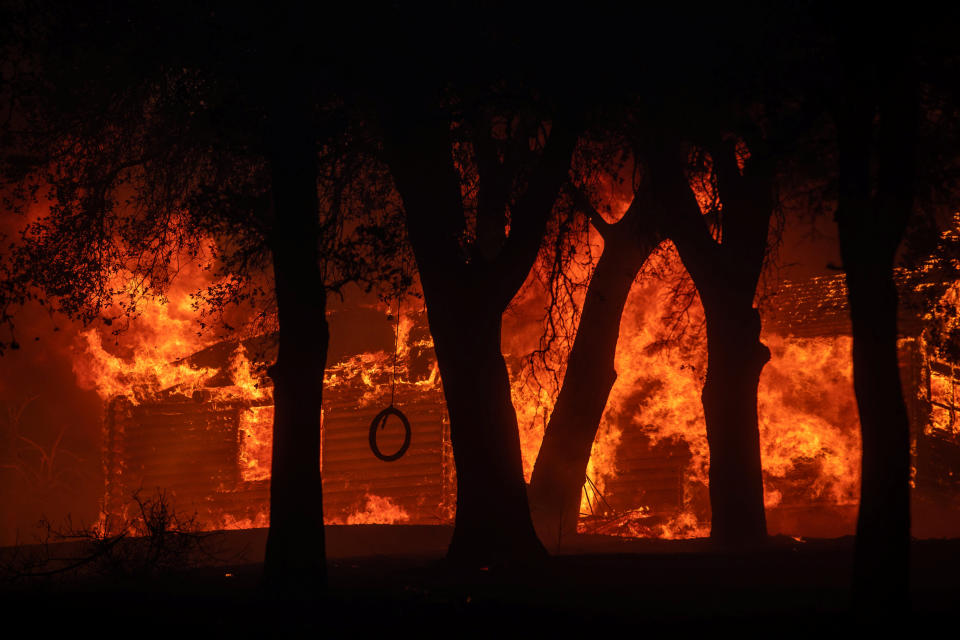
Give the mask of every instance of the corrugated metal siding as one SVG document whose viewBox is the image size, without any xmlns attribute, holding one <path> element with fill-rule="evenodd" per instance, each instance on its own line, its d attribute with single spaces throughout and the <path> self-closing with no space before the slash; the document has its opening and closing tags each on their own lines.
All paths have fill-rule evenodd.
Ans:
<svg viewBox="0 0 960 640">
<path fill-rule="evenodd" d="M 765 331 L 779 334 L 806 337 L 849 335 L 851 330 L 849 316 L 845 275 L 837 275 L 812 278 L 808 281 L 783 283 L 777 294 L 769 300 L 763 309 L 763 324 Z"/>
<path fill-rule="evenodd" d="M 423 390 L 412 385 L 398 385 L 396 406 L 405 414 L 411 425 L 411 442 L 406 454 L 397 461 L 385 462 L 375 457 L 368 444 L 370 424 L 378 412 L 389 404 L 389 390 L 374 402 L 359 403 L 362 394 L 359 390 L 331 391 L 325 404 L 323 435 L 323 467 L 325 512 L 329 517 L 344 518 L 363 507 L 367 494 L 389 499 L 410 516 L 409 524 L 434 524 L 447 521 L 451 489 L 444 474 L 445 462 L 446 415 L 442 391 L 438 388 Z M 402 441 L 402 429 L 396 418 L 390 418 L 386 427 L 378 436 L 378 446 L 385 455 L 397 451 Z"/>
<path fill-rule="evenodd" d="M 239 460 L 240 448 L 239 413 L 250 404 L 242 402 L 212 402 L 201 392 L 192 398 L 171 394 L 157 401 L 134 405 L 121 397 L 112 402 L 107 410 L 104 459 L 106 484 L 105 512 L 119 514 L 136 489 L 150 495 L 157 489 L 164 490 L 180 513 L 196 513 L 206 527 L 217 527 L 233 520 L 254 519 L 258 513 L 268 513 L 269 481 L 246 482 L 241 479 Z M 366 506 L 367 495 L 388 499 L 407 513 L 410 524 L 433 524 L 450 520 L 453 488 L 445 457 L 450 455 L 442 391 L 438 388 L 424 390 L 411 385 L 398 385 L 398 396 L 411 401 L 397 404 L 411 422 L 411 445 L 402 459 L 387 463 L 376 458 L 370 450 L 368 439 L 370 421 L 389 401 L 371 402 L 360 388 L 331 389 L 326 392 L 322 440 L 322 469 L 325 517 L 342 521 Z M 390 453 L 400 446 L 402 429 L 392 423 L 378 440 L 382 451 Z"/>
<path fill-rule="evenodd" d="M 106 419 L 109 447 L 105 465 L 107 487 L 105 512 L 119 515 L 137 490 L 146 498 L 161 489 L 179 514 L 196 516 L 207 527 L 221 526 L 225 515 L 237 519 L 252 518 L 268 503 L 268 485 L 264 483 L 247 483 L 240 480 L 238 416 L 245 403 L 213 403 L 201 392 L 192 397 L 171 394 L 158 401 L 134 405 L 121 397 L 111 403 Z"/>
</svg>

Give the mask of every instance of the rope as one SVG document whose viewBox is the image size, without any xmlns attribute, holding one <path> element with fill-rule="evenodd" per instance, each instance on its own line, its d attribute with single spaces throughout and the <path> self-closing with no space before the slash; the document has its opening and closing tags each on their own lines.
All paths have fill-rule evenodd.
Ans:
<svg viewBox="0 0 960 640">
<path fill-rule="evenodd" d="M 396 376 L 398 358 L 399 344 L 400 322 L 400 305 L 401 297 L 398 293 L 397 300 L 396 323 L 394 356 L 393 363 L 393 370 L 391 384 L 391 395 L 390 406 L 394 405 Z"/>
</svg>

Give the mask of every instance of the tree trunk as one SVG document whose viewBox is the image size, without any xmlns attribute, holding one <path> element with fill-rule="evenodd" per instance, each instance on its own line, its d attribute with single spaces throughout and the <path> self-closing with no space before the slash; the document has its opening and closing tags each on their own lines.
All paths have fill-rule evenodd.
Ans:
<svg viewBox="0 0 960 640">
<path fill-rule="evenodd" d="M 655 245 L 652 238 L 639 242 L 622 229 L 612 230 L 620 224 L 611 226 L 600 258 L 589 283 L 577 332 L 568 360 L 562 386 L 545 432 L 531 478 L 529 489 L 532 516 L 540 539 L 550 547 L 559 546 L 563 539 L 576 534 L 582 491 L 593 443 L 611 390 L 617 375 L 614 364 L 620 324 L 625 304 L 636 275 Z"/>
<path fill-rule="evenodd" d="M 308 101 L 291 89 L 289 94 L 277 96 L 270 125 L 271 142 L 270 157 L 275 221 L 271 239 L 278 315 L 278 359 L 269 371 L 274 383 L 274 420 L 270 501 L 270 524 L 264 566 L 267 587 L 282 591 L 323 588 L 326 578 L 321 476 L 319 467 L 322 388 L 329 338 L 326 316 L 326 292 L 318 264 L 318 212 L 316 152 Z"/>
<path fill-rule="evenodd" d="M 893 278 L 893 264 L 913 205 L 918 94 L 907 43 L 897 24 L 886 24 L 887 35 L 896 34 L 896 38 L 871 40 L 861 37 L 855 26 L 850 26 L 844 54 L 845 93 L 838 117 L 839 166 L 837 219 L 841 251 L 846 275 L 853 335 L 854 388 L 860 417 L 862 442 L 861 502 L 858 516 L 853 585 L 856 606 L 871 617 L 896 615 L 908 611 L 910 524 L 910 445 L 909 422 L 902 391 L 897 353 L 897 293 Z"/>
<path fill-rule="evenodd" d="M 561 185 L 567 178 L 580 124 L 572 128 L 560 119 L 553 120 L 549 137 L 537 157 L 529 157 L 530 170 L 519 193 L 509 201 L 492 202 L 503 196 L 496 184 L 516 184 L 519 168 L 512 163 L 491 162 L 480 177 L 477 228 L 492 226 L 470 243 L 459 174 L 453 160 L 450 117 L 440 106 L 434 85 L 407 77 L 412 82 L 379 106 L 384 133 L 384 152 L 405 209 L 408 234 L 416 259 L 449 413 L 458 487 L 456 522 L 447 560 L 465 568 L 532 563 L 546 555 L 531 522 L 524 480 L 516 415 L 511 399 L 509 379 L 500 346 L 502 314 L 523 283 L 534 262 Z M 521 157 L 529 154 L 529 138 L 514 140 Z M 479 126 L 475 141 L 492 134 Z"/>
<path fill-rule="evenodd" d="M 861 498 L 857 524 L 854 577 L 854 591 L 859 606 L 890 611 L 902 609 L 906 605 L 909 573 L 910 514 L 910 445 L 909 422 L 902 391 L 897 353 L 897 294 L 890 268 L 860 269 L 848 264 L 847 278 L 853 333 L 854 388 L 861 422 L 862 448 Z"/>
<path fill-rule="evenodd" d="M 711 506 L 711 538 L 726 546 L 754 545 L 767 539 L 757 406 L 760 373 L 770 358 L 770 351 L 760 342 L 761 318 L 753 302 L 766 251 L 770 218 L 773 209 L 770 165 L 764 155 L 756 149 L 741 173 L 737 168 L 731 142 L 714 149 L 713 157 L 724 214 L 722 243 L 716 242 L 706 224 L 681 166 L 665 157 L 651 167 L 667 208 L 663 218 L 670 223 L 669 235 L 694 282 L 703 304 L 707 331 L 708 363 L 702 398 L 710 456 L 709 487 Z"/>
<path fill-rule="evenodd" d="M 754 307 L 733 309 L 728 296 L 713 303 L 704 302 L 708 344 L 708 365 L 702 397 L 710 455 L 709 486 L 711 509 L 711 538 L 725 545 L 748 545 L 762 542 L 767 536 L 763 494 L 763 484 L 757 408 L 759 377 L 770 357 L 769 349 L 760 342 L 760 315 Z"/>
<path fill-rule="evenodd" d="M 428 314 L 450 418 L 451 438 L 457 472 L 457 507 L 454 531 L 447 558 L 452 564 L 469 568 L 535 562 L 546 555 L 532 527 L 522 469 L 521 451 L 516 415 L 511 399 L 509 375 L 501 351 L 501 312 L 466 296 L 446 296 L 438 302 L 426 295 Z"/>
</svg>

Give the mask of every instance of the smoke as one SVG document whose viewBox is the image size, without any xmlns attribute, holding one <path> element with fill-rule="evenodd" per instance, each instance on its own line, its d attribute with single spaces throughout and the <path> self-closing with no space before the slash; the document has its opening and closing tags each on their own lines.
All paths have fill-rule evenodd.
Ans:
<svg viewBox="0 0 960 640">
<path fill-rule="evenodd" d="M 102 406 L 96 392 L 79 387 L 73 371 L 73 356 L 80 327 L 75 323 L 51 315 L 37 304 L 30 304 L 16 315 L 17 334 L 21 347 L 0 357 L 0 545 L 32 542 L 41 518 L 57 523 L 70 516 L 75 523 L 92 523 L 98 515 L 103 479 L 100 461 Z"/>
</svg>

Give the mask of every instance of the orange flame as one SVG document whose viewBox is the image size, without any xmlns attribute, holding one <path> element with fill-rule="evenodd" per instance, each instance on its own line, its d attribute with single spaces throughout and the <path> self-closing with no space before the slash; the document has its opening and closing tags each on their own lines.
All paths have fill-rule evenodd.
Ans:
<svg viewBox="0 0 960 640">
<path fill-rule="evenodd" d="M 650 504 L 635 504 L 616 514 L 617 526 L 605 530 L 623 535 L 680 538 L 700 537 L 709 534 L 709 515 L 702 504 L 708 482 L 709 450 L 700 396 L 706 369 L 706 344 L 703 328 L 703 310 L 695 295 L 684 313 L 686 331 L 677 334 L 674 289 L 665 279 L 642 279 L 631 291 L 623 315 L 615 360 L 617 375 L 593 447 L 587 475 L 595 487 L 585 487 L 581 509 L 586 512 L 593 502 L 629 470 L 617 467 L 628 432 L 643 434 L 652 447 L 662 443 L 683 446 L 690 454 L 682 473 L 682 498 L 680 507 L 659 513 Z M 855 503 L 859 492 L 859 433 L 853 389 L 850 337 L 798 338 L 765 333 L 762 339 L 771 348 L 772 358 L 763 371 L 758 392 L 758 406 L 766 506 L 797 505 L 841 506 Z M 521 426 L 525 471 L 529 477 L 554 400 L 551 392 L 515 375 L 513 393 Z M 664 275 L 683 271 L 675 250 L 667 244 L 654 260 L 653 269 Z"/>
<path fill-rule="evenodd" d="M 110 286 L 121 298 L 139 299 L 136 316 L 106 323 L 104 327 L 92 328 L 82 332 L 73 366 L 79 384 L 82 388 L 95 390 L 105 400 L 124 394 L 137 404 L 160 391 L 174 388 L 188 396 L 218 371 L 213 369 L 192 366 L 180 360 L 214 342 L 210 336 L 203 338 L 198 335 L 197 311 L 193 294 L 214 281 L 209 271 L 183 256 L 180 272 L 169 290 L 162 296 L 145 295 L 140 286 L 140 279 L 131 274 L 117 274 Z M 113 332 L 113 344 L 104 345 L 103 334 Z"/>
<path fill-rule="evenodd" d="M 621 462 L 639 436 L 652 447 L 665 446 L 685 452 L 679 478 L 680 502 L 667 508 L 652 502 L 620 505 L 616 526 L 608 530 L 622 534 L 676 538 L 704 536 L 709 532 L 709 517 L 704 504 L 709 458 L 700 395 L 706 363 L 706 346 L 702 331 L 703 311 L 694 295 L 685 313 L 687 331 L 678 334 L 670 312 L 676 307 L 669 279 L 648 277 L 636 284 L 629 296 L 621 324 L 615 362 L 618 374 L 599 427 L 586 473 L 592 484 L 583 494 L 583 511 L 634 471 Z M 773 352 L 760 381 L 758 409 L 767 507 L 772 509 L 794 505 L 849 505 L 856 501 L 859 482 L 859 442 L 848 337 L 800 338 L 765 333 L 763 339 Z M 215 338 L 197 336 L 192 292 L 210 283 L 209 271 L 186 268 L 164 300 L 147 298 L 127 331 L 117 333 L 113 344 L 104 344 L 103 328 L 83 332 L 74 367 L 78 380 L 107 399 L 124 394 L 135 403 L 144 402 L 167 390 L 188 396 L 201 387 L 212 401 L 239 403 L 239 468 L 242 481 L 253 483 L 269 480 L 272 425 L 271 389 L 262 384 L 242 345 L 235 350 L 224 371 L 187 364 L 184 358 L 210 345 Z M 529 478 L 555 398 L 556 389 L 538 384 L 516 368 L 511 391 L 518 418 L 525 476 Z M 358 354 L 328 367 L 323 383 L 332 390 L 343 385 L 360 390 L 358 405 L 368 408 L 383 400 L 394 369 L 394 353 L 378 351 Z M 415 323 L 412 313 L 400 317 L 396 381 L 410 389 L 435 389 L 440 381 L 436 361 L 425 379 L 413 379 L 407 365 L 411 349 L 433 347 L 429 335 L 414 344 L 410 339 Z M 409 521 L 409 514 L 386 497 L 368 494 L 351 515 L 330 517 L 329 523 L 396 523 Z M 523 353 L 523 339 L 536 339 L 539 328 L 527 322 L 504 332 L 504 353 Z M 677 253 L 667 244 L 648 268 L 662 275 L 682 272 Z M 573 278 L 587 281 L 600 247 L 599 237 L 593 236 L 583 259 L 573 262 Z M 213 527 L 238 528 L 267 525 L 266 512 L 240 518 L 225 513 Z M 549 353 L 550 364 L 562 375 L 566 353 Z M 223 378 L 214 389 L 206 386 L 213 377 Z M 543 305 L 528 289 L 529 304 Z M 933 378 L 933 393 L 943 394 Z"/>
<path fill-rule="evenodd" d="M 332 518 L 325 518 L 325 524 L 345 524 L 349 525 L 368 524 L 401 524 L 410 520 L 409 514 L 402 508 L 394 503 L 390 498 L 374 495 L 367 493 L 364 497 L 364 503 L 344 519 Z"/>
</svg>

